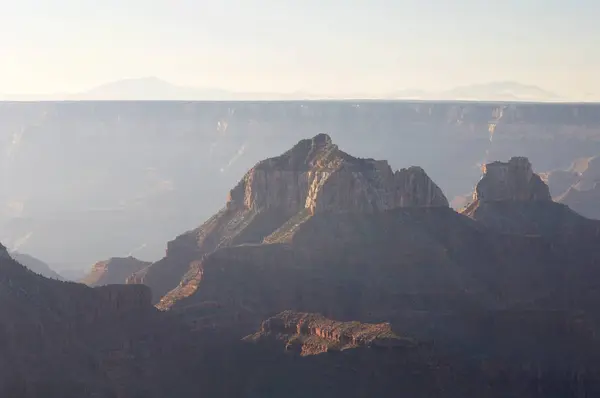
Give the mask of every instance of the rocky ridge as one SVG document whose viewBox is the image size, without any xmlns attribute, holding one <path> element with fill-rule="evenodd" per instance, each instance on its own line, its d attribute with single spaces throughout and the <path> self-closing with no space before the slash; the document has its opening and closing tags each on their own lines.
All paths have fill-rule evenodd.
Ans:
<svg viewBox="0 0 600 398">
<path fill-rule="evenodd" d="M 276 241 L 281 238 L 290 239 L 296 229 L 314 215 L 324 213 L 370 213 L 405 207 L 449 207 L 448 202 L 441 190 L 419 166 L 393 172 L 386 161 L 356 158 L 340 150 L 327 134 L 320 134 L 310 139 L 305 139 L 280 156 L 261 161 L 247 173 L 230 192 L 225 207 L 200 227 L 177 238 L 168 244 L 166 257 L 129 278 L 127 283 L 143 283 L 150 286 L 158 299 L 177 286 L 193 261 L 220 248 L 244 244 L 257 244 Z"/>
<path fill-rule="evenodd" d="M 70 398 L 93 397 L 105 398 L 123 396 L 163 397 L 171 392 L 180 393 L 193 391 L 185 376 L 190 360 L 186 353 L 193 349 L 186 330 L 177 320 L 159 312 L 151 304 L 151 292 L 147 286 L 114 285 L 92 288 L 80 284 L 49 279 L 34 273 L 16 262 L 0 246 L 0 336 L 0 395 L 13 398 L 58 397 Z"/>
</svg>

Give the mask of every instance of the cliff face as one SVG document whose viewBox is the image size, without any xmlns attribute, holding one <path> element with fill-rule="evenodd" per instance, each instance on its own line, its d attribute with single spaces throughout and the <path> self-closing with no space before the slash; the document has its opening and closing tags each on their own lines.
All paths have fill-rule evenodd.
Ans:
<svg viewBox="0 0 600 398">
<path fill-rule="evenodd" d="M 291 149 L 280 156 L 262 161 L 252 168 L 230 192 L 226 206 L 199 228 L 179 237 L 168 245 L 167 257 L 128 279 L 128 283 L 143 283 L 150 286 L 158 298 L 177 286 L 192 261 L 220 248 L 246 243 L 261 243 L 266 240 L 273 241 L 272 236 L 277 230 L 280 236 L 291 233 L 286 228 L 296 228 L 312 216 L 323 213 L 370 213 L 405 207 L 448 207 L 448 202 L 441 190 L 427 175 L 423 169 L 414 167 L 394 172 L 386 161 L 356 158 L 340 150 L 327 134 L 320 134 L 311 139 L 302 140 Z"/>
<path fill-rule="evenodd" d="M 537 174 L 533 173 L 530 162 L 525 158 L 512 158 L 508 163 L 496 162 L 486 165 L 483 177 L 477 186 L 473 196 L 474 200 L 461 213 L 493 229 L 506 233 L 539 235 L 586 236 L 594 236 L 599 224 L 591 220 L 586 219 L 563 205 L 553 202 L 547 185 Z"/>
<path fill-rule="evenodd" d="M 261 162 L 248 172 L 238 186 L 231 191 L 228 206 L 235 207 L 241 204 L 247 209 L 267 209 L 271 207 L 280 207 L 295 213 L 305 207 L 312 214 L 324 211 L 345 212 L 343 211 L 369 212 L 407 206 L 448 206 L 448 202 L 442 192 L 429 178 L 421 168 L 415 167 L 393 173 L 387 162 L 355 158 L 341 151 L 332 142 L 330 137 L 322 133 L 311 140 L 303 140 L 282 156 Z"/>
<path fill-rule="evenodd" d="M 477 185 L 473 200 L 486 202 L 499 201 L 552 201 L 549 189 L 539 176 L 533 172 L 531 164 L 527 158 L 521 157 L 513 157 L 507 163 L 499 162 L 488 163 L 484 168 L 484 175 L 481 180 Z"/>
<path fill-rule="evenodd" d="M 142 261 L 132 257 L 125 258 L 112 258 L 108 260 L 99 262 L 93 265 L 91 271 L 79 281 L 91 287 L 114 284 L 125 284 L 128 277 L 134 273 L 150 265 L 152 263 Z"/>
</svg>

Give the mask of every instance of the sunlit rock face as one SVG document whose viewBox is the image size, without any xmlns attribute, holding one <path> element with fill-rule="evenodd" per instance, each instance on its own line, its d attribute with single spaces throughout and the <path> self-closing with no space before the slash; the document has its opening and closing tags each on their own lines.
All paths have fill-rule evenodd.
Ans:
<svg viewBox="0 0 600 398">
<path fill-rule="evenodd" d="M 448 202 L 441 190 L 419 166 L 394 172 L 386 161 L 355 158 L 340 150 L 327 134 L 320 134 L 309 140 L 302 140 L 288 152 L 276 158 L 271 158 L 259 163 L 249 171 L 229 195 L 229 207 L 237 207 L 242 204 L 245 209 L 261 210 L 276 207 L 296 212 L 306 207 L 312 214 L 320 211 L 349 212 L 368 212 L 408 206 L 448 206 Z"/>
</svg>

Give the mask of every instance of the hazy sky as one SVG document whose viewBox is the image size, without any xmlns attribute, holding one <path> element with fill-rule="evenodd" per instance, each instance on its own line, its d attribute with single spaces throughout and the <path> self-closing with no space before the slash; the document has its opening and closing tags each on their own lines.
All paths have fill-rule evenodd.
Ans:
<svg viewBox="0 0 600 398">
<path fill-rule="evenodd" d="M 268 91 L 289 92 L 297 90 L 331 94 L 388 92 L 406 88 L 437 90 L 466 84 L 505 80 L 537 85 L 560 94 L 579 97 L 587 93 L 600 94 L 600 0 L 504 0 L 500 3 L 477 0 L 99 0 L 0 0 L 0 93 L 48 93 L 83 90 L 109 81 L 133 77 L 156 76 L 174 83 L 248 91 Z"/>
</svg>

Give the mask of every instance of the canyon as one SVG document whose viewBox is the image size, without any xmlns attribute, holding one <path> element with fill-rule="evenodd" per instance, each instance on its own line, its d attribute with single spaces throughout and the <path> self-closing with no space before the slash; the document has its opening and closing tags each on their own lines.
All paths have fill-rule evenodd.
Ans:
<svg viewBox="0 0 600 398">
<path fill-rule="evenodd" d="M 13 397 L 107 397 L 218 396 L 229 397 L 310 396 L 321 397 L 422 396 L 555 397 L 590 395 L 600 392 L 600 345 L 597 337 L 600 324 L 598 280 L 600 276 L 600 221 L 586 218 L 553 197 L 553 172 L 537 175 L 530 159 L 520 154 L 493 158 L 476 167 L 482 174 L 463 210 L 456 212 L 430 169 L 410 164 L 399 168 L 383 157 L 356 158 L 330 134 L 318 133 L 300 139 L 246 168 L 215 201 L 215 212 L 169 238 L 161 260 L 143 261 L 129 255 L 95 263 L 85 282 L 92 286 L 44 278 L 15 261 L 4 246 L 0 246 L 0 337 L 0 394 Z M 211 192 L 207 180 L 191 180 L 183 191 L 147 202 L 140 197 L 136 206 L 152 206 L 182 195 L 195 208 Z M 508 108 L 496 112 L 497 126 L 486 130 L 494 136 L 501 131 L 499 118 L 540 117 L 523 104 L 519 114 Z M 173 213 L 169 210 L 141 227 L 162 230 Z M 551 145 L 559 145 L 561 135 L 553 124 Z M 438 114 L 430 103 L 427 118 Z M 70 243 L 75 248 L 91 236 Z M 555 118 L 560 106 L 545 116 Z M 110 216 L 98 217 L 110 225 Z M 110 231 L 123 233 L 116 224 Z M 506 129 L 516 135 L 514 124 Z"/>
<path fill-rule="evenodd" d="M 221 208 L 223 199 L 244 173 L 261 160 L 285 151 L 304 138 L 326 132 L 343 151 L 368 158 L 386 159 L 394 170 L 419 165 L 439 185 L 454 208 L 462 208 L 481 175 L 481 164 L 518 156 L 527 156 L 537 171 L 545 173 L 568 168 L 577 159 L 598 156 L 600 152 L 600 106 L 595 104 L 556 104 L 438 101 L 301 101 L 277 102 L 101 101 L 97 102 L 0 102 L 0 173 L 5 188 L 0 193 L 0 240 L 11 250 L 30 254 L 57 269 L 84 269 L 104 258 L 133 256 L 145 261 L 156 261 L 165 255 L 166 243 L 186 230 L 193 229 Z"/>
</svg>

